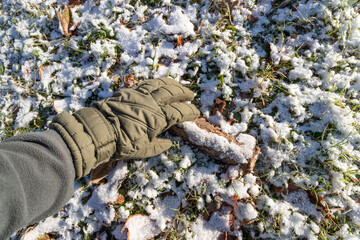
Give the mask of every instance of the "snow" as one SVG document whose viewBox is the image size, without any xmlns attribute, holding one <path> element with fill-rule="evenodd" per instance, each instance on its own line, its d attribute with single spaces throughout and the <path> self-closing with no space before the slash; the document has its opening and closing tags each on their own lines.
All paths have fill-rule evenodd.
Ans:
<svg viewBox="0 0 360 240">
<path fill-rule="evenodd" d="M 250 220 L 255 219 L 258 215 L 258 214 L 254 207 L 249 203 L 244 204 L 240 203 L 239 203 L 237 207 L 235 207 L 235 213 L 236 217 L 240 220 Z"/>
<path fill-rule="evenodd" d="M 15 127 L 21 127 L 28 126 L 29 122 L 31 122 L 38 114 L 38 113 L 34 111 L 30 111 L 30 110 L 35 103 L 35 99 L 29 97 L 21 101 L 20 105 L 20 109 L 15 120 Z"/>
<path fill-rule="evenodd" d="M 126 75 L 133 73 L 139 81 L 148 78 L 168 76 L 190 87 L 196 95 L 194 102 L 208 121 L 219 126 L 222 132 L 232 134 L 245 146 L 252 147 L 257 143 L 262 149 L 253 172 L 246 174 L 236 166 L 229 166 L 213 159 L 179 139 L 164 133 L 162 137 L 170 138 L 174 143 L 172 149 L 153 158 L 120 162 L 102 185 L 88 186 L 89 176 L 76 182 L 74 196 L 59 213 L 46 219 L 25 233 L 25 228 L 14 234 L 11 239 L 35 239 L 46 233 L 56 232 L 58 239 L 112 238 L 127 239 L 127 230 L 121 232 L 127 219 L 129 231 L 136 231 L 131 238 L 141 238 L 140 232 L 156 238 L 217 239 L 226 233 L 237 238 L 268 239 L 341 239 L 358 239 L 360 235 L 359 170 L 360 148 L 360 93 L 360 28 L 359 1 L 309 1 L 277 1 L 263 0 L 225 1 L 229 7 L 218 1 L 144 1 L 114 0 L 84 1 L 70 9 L 73 22 L 78 23 L 72 36 L 64 38 L 55 10 L 63 10 L 68 1 L 62 0 L 31 1 L 7 0 L 0 3 L 0 139 L 27 131 L 43 131 L 58 111 L 75 111 L 112 95 Z M 191 123 L 183 123 L 193 140 L 200 144 L 223 152 L 223 157 L 232 157 L 243 163 L 251 153 L 219 136 L 204 133 Z M 336 224 L 326 217 L 327 213 L 308 196 L 309 191 L 317 192 Z M 211 114 L 216 97 L 225 100 L 227 104 L 223 114 Z M 203 214 L 215 203 L 221 206 L 206 219 Z M 125 198 L 124 204 L 111 204 L 120 192 Z M 143 214 L 142 221 L 129 222 L 135 214 Z M 300 189 L 290 190 L 291 182 Z"/>
<path fill-rule="evenodd" d="M 192 231 L 194 232 L 194 236 L 190 238 L 195 240 L 206 239 L 217 239 L 220 237 L 221 233 L 230 231 L 229 224 L 229 209 L 225 209 L 225 210 L 217 212 L 213 214 L 209 221 L 204 221 L 201 217 L 197 219 L 197 220 L 192 226 Z"/>
<path fill-rule="evenodd" d="M 159 234 L 160 230 L 157 226 L 148 216 L 138 215 L 134 215 L 129 218 L 125 224 L 122 231 L 126 229 L 127 229 L 128 233 L 128 240 L 137 240 L 150 239 Z"/>
</svg>

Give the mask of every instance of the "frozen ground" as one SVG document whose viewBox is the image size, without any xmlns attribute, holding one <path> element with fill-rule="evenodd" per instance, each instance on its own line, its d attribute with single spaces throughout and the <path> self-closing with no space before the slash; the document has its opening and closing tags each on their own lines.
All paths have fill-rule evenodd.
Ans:
<svg viewBox="0 0 360 240">
<path fill-rule="evenodd" d="M 188 86 L 197 94 L 195 102 L 208 120 L 221 126 L 222 131 L 233 134 L 248 133 L 255 134 L 262 151 L 253 173 L 243 176 L 240 169 L 213 160 L 175 137 L 172 149 L 164 154 L 143 160 L 120 162 L 105 180 L 96 185 L 88 186 L 89 177 L 75 183 L 76 194 L 59 213 L 34 226 L 15 233 L 13 239 L 109 239 L 139 239 L 360 239 L 360 233 L 360 71 L 360 2 L 348 0 L 316 1 L 312 0 L 284 1 L 257 0 L 231 1 L 133 1 L 123 0 L 71 1 L 69 29 L 64 30 L 59 23 L 56 10 L 63 12 L 69 1 L 57 0 L 1 0 L 0 5 L 0 20 L 1 138 L 24 132 L 44 130 L 58 110 L 74 111 L 112 94 L 126 76 L 133 73 L 137 79 L 170 76 Z M 219 115 L 210 116 L 216 97 L 227 102 L 224 113 L 225 120 Z M 117 201 L 119 194 L 124 196 L 125 202 Z"/>
</svg>

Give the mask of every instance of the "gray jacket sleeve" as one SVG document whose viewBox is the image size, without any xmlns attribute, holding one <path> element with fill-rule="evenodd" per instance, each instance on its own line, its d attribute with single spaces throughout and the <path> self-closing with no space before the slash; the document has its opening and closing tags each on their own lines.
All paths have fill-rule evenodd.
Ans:
<svg viewBox="0 0 360 240">
<path fill-rule="evenodd" d="M 20 228 L 39 221 L 59 211 L 71 197 L 73 193 L 73 189 L 75 172 L 70 151 L 60 135 L 54 129 L 39 133 L 29 133 L 10 138 L 0 143 L 0 239 L 6 239 L 13 233 Z"/>
</svg>

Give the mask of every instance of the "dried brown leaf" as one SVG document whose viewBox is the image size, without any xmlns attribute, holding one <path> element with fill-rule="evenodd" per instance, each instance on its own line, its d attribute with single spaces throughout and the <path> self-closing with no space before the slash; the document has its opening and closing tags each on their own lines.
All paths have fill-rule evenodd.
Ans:
<svg viewBox="0 0 360 240">
<path fill-rule="evenodd" d="M 213 213 L 214 213 L 220 210 L 222 206 L 222 201 L 221 203 L 217 202 L 213 202 L 211 203 L 206 207 L 206 211 L 204 211 L 202 215 L 206 221 L 209 221 Z"/>
<path fill-rule="evenodd" d="M 92 194 L 90 194 L 86 196 L 81 199 L 81 201 L 84 205 L 85 204 L 89 201 L 92 196 Z"/>
<path fill-rule="evenodd" d="M 64 13 L 60 13 L 57 9 L 56 11 L 61 24 L 62 28 L 63 31 L 66 36 L 66 37 L 70 37 L 71 35 L 70 31 L 69 33 L 70 25 L 70 11 L 68 6 L 66 6 L 63 12 Z"/>
<path fill-rule="evenodd" d="M 233 200 L 234 206 L 238 207 L 236 206 L 238 206 L 237 201 L 238 203 L 238 197 L 239 196 L 235 195 L 231 197 Z"/>
<path fill-rule="evenodd" d="M 253 15 L 248 15 L 247 20 L 251 22 L 257 22 L 259 18 Z"/>
<path fill-rule="evenodd" d="M 286 193 L 285 188 L 281 187 L 278 187 L 274 186 L 272 187 L 274 192 L 277 193 L 285 193 L 285 191 Z"/>
<path fill-rule="evenodd" d="M 54 102 L 59 100 L 56 99 L 54 100 L 53 101 L 52 105 L 55 112 L 58 113 L 59 112 L 56 108 Z"/>
<path fill-rule="evenodd" d="M 301 188 L 292 181 L 291 180 L 288 184 L 288 190 L 289 192 L 293 192 L 298 190 Z"/>
<path fill-rule="evenodd" d="M 125 200 L 125 199 L 123 195 L 122 194 L 118 194 L 118 198 L 114 201 L 109 203 L 114 204 L 121 204 L 126 201 Z"/>
<path fill-rule="evenodd" d="M 228 233 L 226 232 L 224 233 L 223 233 L 219 236 L 218 240 L 228 240 L 227 235 L 228 237 Z"/>
<path fill-rule="evenodd" d="M 24 73 L 26 76 L 30 74 L 29 73 L 28 69 L 24 69 Z"/>
<path fill-rule="evenodd" d="M 100 165 L 92 171 L 91 176 L 90 184 L 99 184 L 111 171 L 115 166 L 116 165 L 116 161 L 111 160 L 108 162 Z"/>
<path fill-rule="evenodd" d="M 230 120 L 228 121 L 230 125 L 234 122 L 238 122 L 238 120 L 233 118 L 232 119 L 228 119 Z"/>
<path fill-rule="evenodd" d="M 45 234 L 37 238 L 35 239 L 37 240 L 51 240 L 55 239 L 51 237 L 47 234 Z"/>
<path fill-rule="evenodd" d="M 234 208 L 232 208 L 232 209 L 229 216 L 229 221 L 228 223 L 231 231 L 233 231 L 235 227 L 234 225 L 235 223 L 235 219 Z"/>
<path fill-rule="evenodd" d="M 161 194 L 160 198 L 162 199 L 160 200 L 164 200 L 166 197 L 170 196 L 174 196 L 172 195 L 174 194 L 172 190 L 169 191 Z"/>
<path fill-rule="evenodd" d="M 241 93 L 239 94 L 242 99 L 247 99 L 252 98 L 252 94 L 250 93 Z"/>
<path fill-rule="evenodd" d="M 72 7 L 79 5 L 83 4 L 82 3 L 82 1 L 80 0 L 69 0 L 69 5 L 67 6 Z"/>
<path fill-rule="evenodd" d="M 177 39 L 177 46 L 181 46 L 183 43 L 182 44 L 182 39 L 180 35 Z"/>
<path fill-rule="evenodd" d="M 232 235 L 231 235 L 227 232 L 222 233 L 219 237 L 218 240 L 238 240 L 238 238 L 236 236 Z"/>
<path fill-rule="evenodd" d="M 47 66 L 49 65 L 42 65 L 39 69 L 39 76 L 41 79 L 41 76 L 43 69 Z"/>
<path fill-rule="evenodd" d="M 310 189 L 311 190 L 306 190 L 308 196 L 311 203 L 319 205 L 325 209 L 326 207 L 322 204 L 323 198 L 323 197 L 318 195 L 313 191 Z"/>
<path fill-rule="evenodd" d="M 118 88 L 121 86 L 121 81 L 119 77 L 120 76 L 115 76 L 113 79 L 114 83 L 117 89 Z"/>
<path fill-rule="evenodd" d="M 221 114 L 223 114 L 223 111 L 226 105 L 226 102 L 225 101 L 220 99 L 221 98 L 217 98 L 215 101 L 215 102 L 214 106 L 212 110 L 212 114 L 215 115 L 217 111 L 218 112 Z"/>
<path fill-rule="evenodd" d="M 127 89 L 128 88 L 132 86 L 137 83 L 137 81 L 134 77 L 134 73 L 130 73 L 132 74 L 125 75 L 124 78 L 124 85 Z"/>
</svg>

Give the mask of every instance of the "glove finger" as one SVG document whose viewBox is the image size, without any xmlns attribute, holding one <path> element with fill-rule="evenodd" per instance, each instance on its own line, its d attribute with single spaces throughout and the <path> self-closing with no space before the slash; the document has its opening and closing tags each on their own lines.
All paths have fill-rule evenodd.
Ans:
<svg viewBox="0 0 360 240">
<path fill-rule="evenodd" d="M 170 78 L 158 78 L 156 79 L 147 79 L 139 82 L 135 84 L 128 88 L 126 89 L 135 89 L 140 92 L 147 94 L 152 92 L 153 90 L 158 88 L 163 85 L 172 84 L 174 84 L 174 82 L 180 85 L 178 82 Z M 115 91 L 115 95 L 116 94 L 120 92 L 122 92 L 125 90 L 122 88 L 120 88 Z"/>
<path fill-rule="evenodd" d="M 199 117 L 200 115 L 200 111 L 194 106 L 196 105 L 180 102 L 178 103 L 174 103 L 166 105 L 162 107 L 162 110 L 166 117 L 166 120 L 168 124 L 166 128 L 162 131 L 166 130 L 172 126 L 185 121 L 190 121 L 195 119 Z"/>
<path fill-rule="evenodd" d="M 156 138 L 154 138 L 154 140 L 146 144 L 142 147 L 137 150 L 132 156 L 132 158 L 145 158 L 155 156 L 169 149 L 172 145 L 172 141 L 168 139 Z"/>
<path fill-rule="evenodd" d="M 143 93 L 150 93 L 154 90 L 157 89 L 162 86 L 167 85 L 177 84 L 181 86 L 181 84 L 174 80 L 170 78 L 164 77 L 165 78 L 147 79 L 142 81 L 132 86 L 131 88 L 137 89 L 139 91 Z"/>
<path fill-rule="evenodd" d="M 191 101 L 194 99 L 194 93 L 190 90 L 182 85 L 177 81 L 170 78 L 159 78 L 157 79 L 146 80 L 142 82 L 137 86 L 137 90 L 144 93 L 150 93 L 158 105 L 164 105 L 176 102 Z"/>
<path fill-rule="evenodd" d="M 168 85 L 162 86 L 152 92 L 151 93 L 151 94 L 154 99 L 158 104 L 158 105 L 163 106 L 169 104 L 178 102 L 191 101 L 194 99 L 194 93 L 189 89 L 180 85 L 181 84 L 176 84 L 171 85 Z"/>
</svg>

